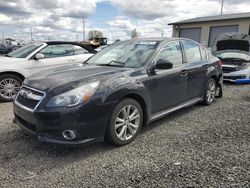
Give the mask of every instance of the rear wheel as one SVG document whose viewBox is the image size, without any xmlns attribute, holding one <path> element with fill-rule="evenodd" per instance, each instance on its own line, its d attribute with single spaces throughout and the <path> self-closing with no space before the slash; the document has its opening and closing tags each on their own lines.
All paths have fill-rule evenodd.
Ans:
<svg viewBox="0 0 250 188">
<path fill-rule="evenodd" d="M 132 99 L 125 99 L 120 102 L 114 109 L 110 118 L 109 124 L 108 124 L 106 132 L 106 139 L 112 144 L 119 146 L 125 145 L 133 141 L 139 133 L 142 126 L 143 118 L 143 114 L 142 109 L 138 102 Z"/>
<path fill-rule="evenodd" d="M 208 105 L 212 104 L 213 100 L 214 101 L 216 94 L 217 88 L 217 84 L 215 80 L 216 79 L 210 78 L 207 83 L 206 90 L 206 91 L 204 95 L 204 99 L 203 103 L 204 105 Z"/>
<path fill-rule="evenodd" d="M 7 102 L 12 101 L 14 97 L 15 97 L 21 86 L 23 81 L 21 78 L 15 75 L 9 74 L 3 74 L 1 75 L 0 76 L 0 101 L 3 102 Z"/>
</svg>

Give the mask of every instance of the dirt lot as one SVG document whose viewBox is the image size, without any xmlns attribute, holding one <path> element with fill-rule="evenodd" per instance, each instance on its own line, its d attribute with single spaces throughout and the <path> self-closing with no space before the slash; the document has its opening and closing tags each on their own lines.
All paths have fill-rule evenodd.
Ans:
<svg viewBox="0 0 250 188">
<path fill-rule="evenodd" d="M 216 101 L 212 106 L 206 107 L 199 105 L 180 111 L 153 123 L 143 129 L 142 133 L 132 144 L 119 148 L 103 143 L 96 144 L 86 147 L 70 149 L 41 144 L 31 137 L 24 135 L 16 125 L 12 124 L 12 103 L 0 103 L 0 187 L 242 187 L 250 187 L 250 85 L 239 86 L 226 84 L 224 98 Z"/>
</svg>

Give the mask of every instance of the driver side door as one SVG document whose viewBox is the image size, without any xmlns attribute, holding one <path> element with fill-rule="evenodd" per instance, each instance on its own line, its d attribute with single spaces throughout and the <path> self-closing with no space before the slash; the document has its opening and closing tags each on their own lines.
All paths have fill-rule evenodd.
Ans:
<svg viewBox="0 0 250 188">
<path fill-rule="evenodd" d="M 153 74 L 150 75 L 151 83 L 151 89 L 150 93 L 151 97 L 151 108 L 152 106 L 151 112 L 152 114 L 163 111 L 167 109 L 175 106 L 185 101 L 186 94 L 187 88 L 187 80 L 188 80 L 186 71 L 184 67 L 183 60 L 183 55 L 181 46 L 179 41 L 172 41 L 165 44 L 157 55 L 154 61 L 156 64 L 158 60 L 162 60 L 167 61 L 173 64 L 173 68 L 169 69 L 155 69 Z"/>
</svg>

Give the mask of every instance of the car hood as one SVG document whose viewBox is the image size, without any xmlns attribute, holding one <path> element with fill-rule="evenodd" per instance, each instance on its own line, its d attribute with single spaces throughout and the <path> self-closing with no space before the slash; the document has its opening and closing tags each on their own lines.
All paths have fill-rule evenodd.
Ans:
<svg viewBox="0 0 250 188">
<path fill-rule="evenodd" d="M 59 67 L 48 71 L 44 71 L 37 74 L 34 74 L 24 80 L 24 85 L 46 92 L 54 90 L 60 90 L 60 92 L 64 92 L 62 90 L 66 91 L 77 87 L 84 84 L 85 83 L 99 80 L 101 82 L 111 77 L 115 77 L 113 76 L 119 74 L 123 75 L 121 74 L 129 69 L 125 68 L 117 67 L 99 66 L 93 65 L 79 64 L 79 65 Z"/>
<path fill-rule="evenodd" d="M 249 52 L 250 36 L 250 35 L 245 34 L 241 33 L 225 33 L 217 36 L 215 40 L 214 40 L 212 44 L 211 49 L 212 54 L 214 54 L 219 51 L 230 50 L 238 50 L 246 52 Z"/>
<path fill-rule="evenodd" d="M 19 58 L 5 57 L 0 57 L 0 67 L 2 67 L 4 65 L 9 65 L 11 62 L 12 64 L 15 63 L 19 62 L 24 61 L 25 58 Z"/>
</svg>

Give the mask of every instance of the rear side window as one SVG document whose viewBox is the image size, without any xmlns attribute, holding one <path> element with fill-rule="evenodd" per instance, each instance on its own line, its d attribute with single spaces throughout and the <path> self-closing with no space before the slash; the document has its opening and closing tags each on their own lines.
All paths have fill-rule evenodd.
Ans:
<svg viewBox="0 0 250 188">
<path fill-rule="evenodd" d="M 72 45 L 68 44 L 59 44 L 57 45 L 50 45 L 41 50 L 40 53 L 42 53 L 45 57 L 46 58 L 54 58 L 58 57 L 69 56 L 74 55 L 74 51 L 73 50 Z"/>
<path fill-rule="evenodd" d="M 77 45 L 73 45 L 73 50 L 74 48 L 75 55 L 86 54 L 90 53 L 89 52 L 89 51 L 82 47 Z"/>
<path fill-rule="evenodd" d="M 207 58 L 207 54 L 204 48 L 200 47 L 200 51 L 202 59 L 202 60 L 206 60 Z"/>
<path fill-rule="evenodd" d="M 196 62 L 201 60 L 201 56 L 200 47 L 198 45 L 191 41 L 184 40 L 183 43 L 185 53 L 187 61 L 187 63 L 189 63 Z"/>
</svg>

